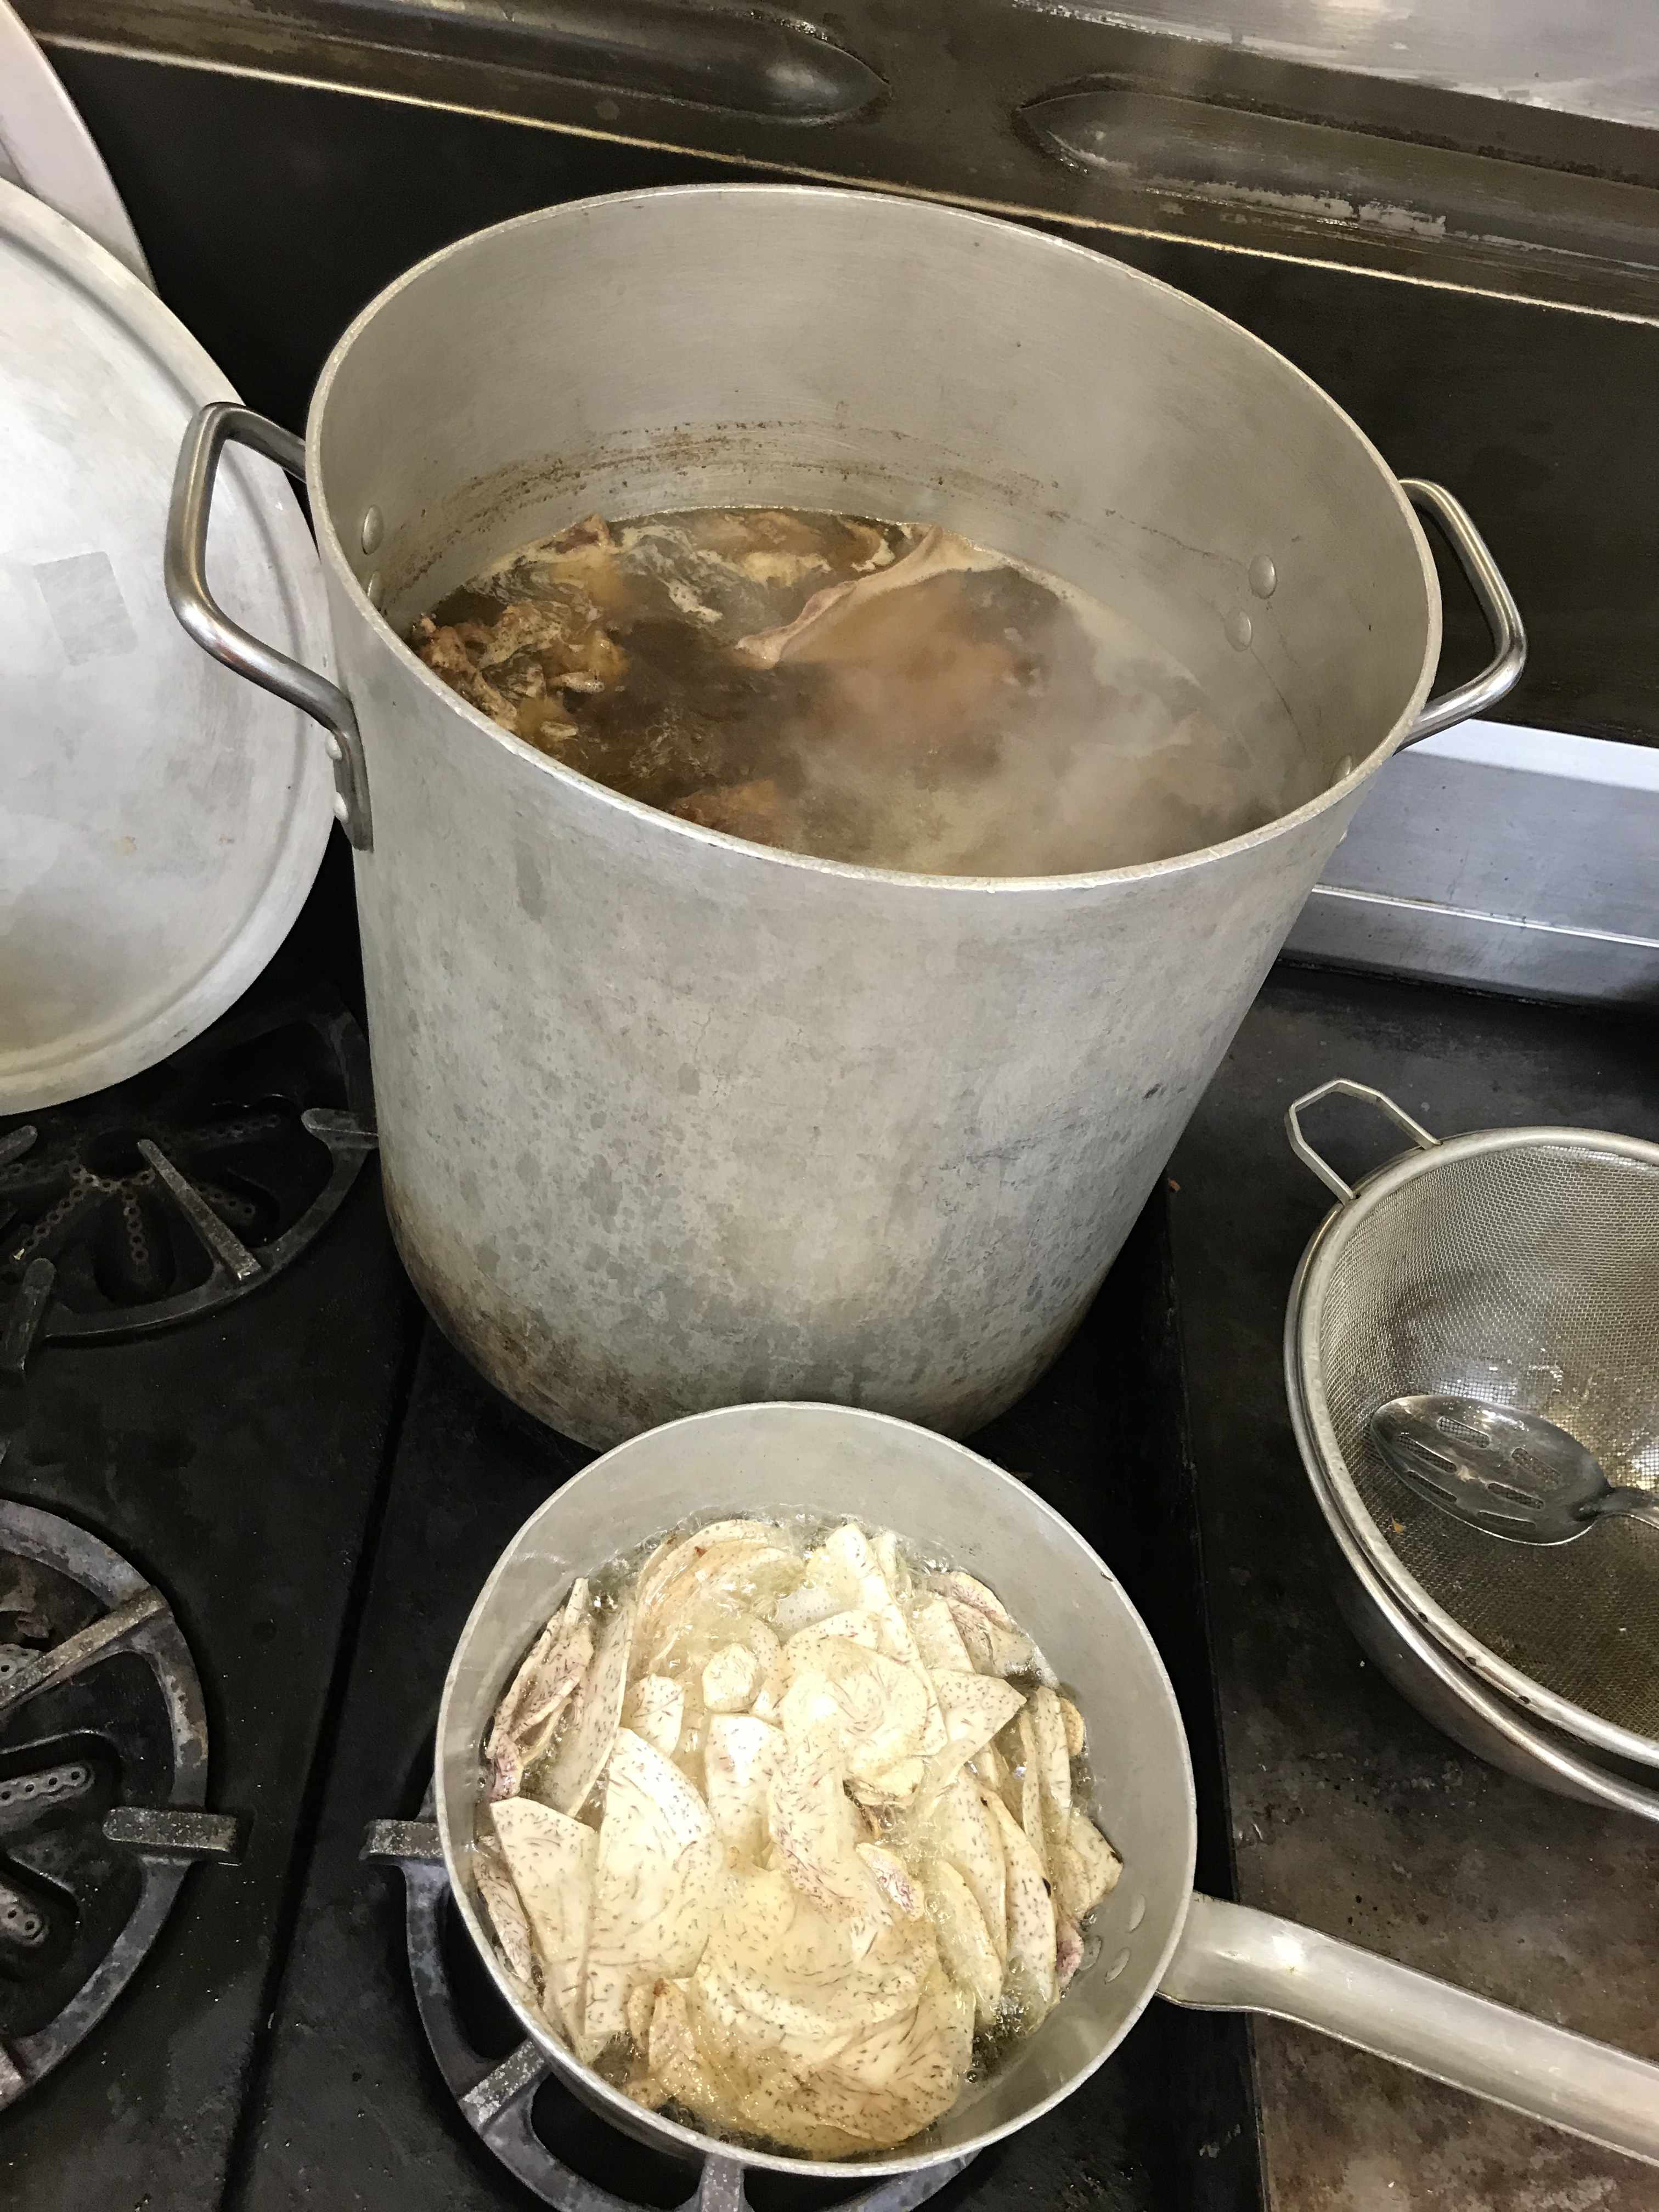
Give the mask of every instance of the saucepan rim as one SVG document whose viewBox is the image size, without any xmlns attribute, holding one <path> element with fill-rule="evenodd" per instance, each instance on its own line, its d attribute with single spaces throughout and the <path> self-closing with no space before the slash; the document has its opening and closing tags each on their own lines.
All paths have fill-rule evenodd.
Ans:
<svg viewBox="0 0 1659 2212">
<path fill-rule="evenodd" d="M 742 2166 L 848 2181 L 916 2172 L 965 2160 L 1037 2120 L 1082 2087 L 1118 2049 L 1157 1992 L 1182 1936 L 1194 1886 L 1196 1854 L 1196 1798 L 1188 1748 L 1176 1695 L 1153 1638 L 1111 1571 L 1083 1536 L 1035 1491 L 982 1455 L 916 1423 L 866 1409 L 805 1401 L 779 1401 L 720 1407 L 659 1425 L 600 1455 L 538 1504 L 501 1551 L 469 1613 L 446 1675 L 436 1730 L 434 1812 L 452 1899 L 494 1983 L 524 2030 L 585 2098 L 636 2138 L 681 2148 L 692 2159 L 724 2160 Z M 1136 1967 L 1143 1986 L 1115 2028 L 1068 2081 L 1005 2123 L 945 2148 L 835 2160 L 801 2157 L 741 2147 L 681 2124 L 638 2105 L 583 2062 L 520 2001 L 476 1909 L 464 1871 L 465 1846 L 457 1841 L 462 1809 L 448 1804 L 444 1753 L 452 1695 L 495 1593 L 544 1516 L 580 1484 L 606 1481 L 606 1471 L 629 1451 L 671 1433 L 750 1416 L 762 1410 L 780 1416 L 832 1414 L 847 1423 L 872 1425 L 902 1437 L 915 1436 L 969 1460 L 1018 1497 L 1022 1509 L 1053 1525 L 1097 1568 L 1103 1601 L 1121 1609 L 1139 1635 L 1167 1703 L 1173 1741 L 1179 1747 L 1184 1831 L 1178 1904 L 1162 1948 Z M 483 1776 L 483 1744 L 474 1771 Z"/>
</svg>

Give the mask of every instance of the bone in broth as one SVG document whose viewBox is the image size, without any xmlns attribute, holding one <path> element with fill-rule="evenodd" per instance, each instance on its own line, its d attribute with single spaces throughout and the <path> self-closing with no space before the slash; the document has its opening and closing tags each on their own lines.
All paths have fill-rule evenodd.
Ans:
<svg viewBox="0 0 1659 2212">
<path fill-rule="evenodd" d="M 1170 653 L 1093 597 L 939 528 L 799 511 L 721 509 L 659 514 L 608 523 L 596 515 L 509 554 L 449 594 L 410 634 L 414 650 L 461 696 L 540 751 L 629 796 L 712 830 L 831 860 L 926 872 L 990 875 L 1066 873 L 1154 861 L 1258 828 L 1306 793 L 1287 793 L 1283 765 L 1264 768 Z"/>
</svg>

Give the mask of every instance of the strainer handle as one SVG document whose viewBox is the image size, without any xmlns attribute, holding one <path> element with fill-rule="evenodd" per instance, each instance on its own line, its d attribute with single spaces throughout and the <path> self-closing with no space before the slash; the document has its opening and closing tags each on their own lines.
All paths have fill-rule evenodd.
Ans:
<svg viewBox="0 0 1659 2212">
<path fill-rule="evenodd" d="M 1652 2164 L 1659 2164 L 1659 2066 L 1266 1912 L 1200 1895 L 1194 1894 L 1180 1942 L 1159 1987 L 1164 1996 L 1197 2008 L 1255 2011 L 1284 2018 L 1534 2118 Z"/>
<path fill-rule="evenodd" d="M 1345 1204 L 1355 1196 L 1354 1188 L 1343 1180 L 1308 1140 L 1300 1124 L 1304 1110 L 1329 1096 L 1340 1094 L 1370 1103 L 1393 1119 L 1419 1149 L 1432 1149 L 1439 1141 L 1383 1092 L 1348 1079 L 1334 1079 L 1294 1101 L 1286 1111 L 1285 1124 L 1291 1152 Z"/>
</svg>

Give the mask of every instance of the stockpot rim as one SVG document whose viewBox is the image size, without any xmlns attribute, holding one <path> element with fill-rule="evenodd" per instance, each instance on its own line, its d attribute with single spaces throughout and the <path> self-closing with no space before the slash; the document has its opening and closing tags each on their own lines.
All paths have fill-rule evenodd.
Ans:
<svg viewBox="0 0 1659 2212">
<path fill-rule="evenodd" d="M 370 623 L 415 680 L 514 763 L 651 830 L 781 869 L 933 895 L 1016 896 L 1111 889 L 1170 878 L 1262 848 L 1355 796 L 1396 750 L 1424 705 L 1437 671 L 1443 631 L 1439 580 L 1427 538 L 1401 484 L 1372 441 L 1322 387 L 1282 354 L 1231 319 L 1178 288 L 1091 246 L 974 209 L 903 194 L 812 184 L 704 184 L 641 188 L 553 204 L 468 234 L 410 266 L 368 303 L 345 328 L 324 364 L 309 403 L 305 442 L 306 478 L 319 553 L 356 614 Z M 785 198 L 876 204 L 915 216 L 1020 235 L 1036 251 L 1072 258 L 1083 266 L 1155 292 L 1178 313 L 1229 332 L 1229 340 L 1264 357 L 1334 417 L 1372 462 L 1418 552 L 1426 618 L 1422 665 L 1411 691 L 1383 738 L 1344 775 L 1297 808 L 1237 836 L 1161 860 L 1105 870 L 1034 876 L 978 876 L 896 870 L 836 860 L 769 846 L 689 822 L 626 795 L 537 750 L 463 699 L 423 662 L 370 599 L 343 545 L 326 490 L 321 458 L 322 427 L 331 389 L 357 340 L 376 317 L 444 264 L 508 233 L 588 215 L 593 210 L 676 200 Z"/>
</svg>

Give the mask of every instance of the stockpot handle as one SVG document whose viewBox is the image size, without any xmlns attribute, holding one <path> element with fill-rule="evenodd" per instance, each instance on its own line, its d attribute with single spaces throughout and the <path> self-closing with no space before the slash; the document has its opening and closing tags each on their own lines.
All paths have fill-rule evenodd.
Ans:
<svg viewBox="0 0 1659 2212">
<path fill-rule="evenodd" d="M 206 580 L 205 564 L 211 505 L 221 454 L 227 442 L 245 445 L 303 482 L 304 447 L 298 436 L 238 404 L 221 402 L 202 407 L 188 426 L 177 465 L 167 519 L 165 554 L 165 586 L 175 615 L 185 630 L 206 652 L 230 668 L 305 712 L 324 727 L 336 785 L 334 811 L 356 850 L 372 850 L 372 830 L 364 757 L 355 712 L 347 696 L 331 681 L 248 633 L 228 616 L 215 599 Z"/>
<path fill-rule="evenodd" d="M 1659 2165 L 1659 2067 L 1275 1916 L 1200 1894 L 1194 1895 L 1182 1933 L 1159 1992 L 1179 2004 L 1206 2009 L 1255 2011 L 1279 2016 L 1648 2163 Z"/>
<path fill-rule="evenodd" d="M 1353 1187 L 1343 1180 L 1308 1140 L 1303 1131 L 1300 1117 L 1304 1110 L 1333 1094 L 1352 1097 L 1373 1104 L 1394 1120 L 1419 1149 L 1432 1149 L 1439 1141 L 1383 1092 L 1351 1079 L 1334 1079 L 1296 1099 L 1285 1111 L 1285 1126 L 1291 1147 L 1294 1154 L 1345 1204 L 1355 1196 Z"/>
<path fill-rule="evenodd" d="M 1509 694 L 1524 670 L 1527 651 L 1525 631 L 1518 607 L 1490 551 L 1462 503 L 1442 486 L 1424 480 L 1404 479 L 1401 487 L 1413 506 L 1433 519 L 1443 534 L 1471 587 L 1492 635 L 1493 657 L 1478 676 L 1424 704 L 1395 750 L 1402 750 L 1436 732 L 1486 711 Z"/>
</svg>

